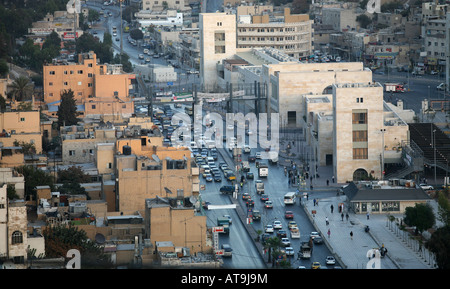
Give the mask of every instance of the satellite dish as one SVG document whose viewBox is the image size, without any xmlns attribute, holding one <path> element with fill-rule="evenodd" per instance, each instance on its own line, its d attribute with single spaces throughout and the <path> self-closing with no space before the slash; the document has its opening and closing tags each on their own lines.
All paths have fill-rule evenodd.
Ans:
<svg viewBox="0 0 450 289">
<path fill-rule="evenodd" d="M 105 241 L 106 240 L 103 234 L 99 233 L 98 232 L 95 236 L 95 241 L 99 244 L 103 244 Z"/>
<path fill-rule="evenodd" d="M 198 201 L 197 197 L 193 196 L 192 195 L 189 199 L 189 201 L 193 204 L 194 204 Z"/>
<path fill-rule="evenodd" d="M 154 154 L 152 156 L 153 160 L 157 161 L 155 162 L 160 162 L 160 160 L 158 156 Z"/>
<path fill-rule="evenodd" d="M 164 188 L 166 192 L 166 193 L 171 194 L 173 194 L 170 189 L 169 189 L 166 187 L 164 187 Z"/>
</svg>

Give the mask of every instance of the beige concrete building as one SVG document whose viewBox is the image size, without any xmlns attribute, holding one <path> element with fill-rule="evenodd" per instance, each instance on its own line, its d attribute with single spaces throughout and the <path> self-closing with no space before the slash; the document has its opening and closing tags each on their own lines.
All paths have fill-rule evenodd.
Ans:
<svg viewBox="0 0 450 289">
<path fill-rule="evenodd" d="M 157 0 L 143 0 L 142 3 L 142 10 L 158 11 L 162 11 L 166 9 L 172 9 L 180 11 L 186 11 L 191 10 L 191 9 L 189 5 L 189 1 L 181 0 L 163 0 L 165 1 Z"/>
<path fill-rule="evenodd" d="M 176 199 L 153 198 L 145 200 L 145 205 L 146 237 L 150 239 L 153 244 L 157 242 L 171 241 L 175 247 L 183 247 L 189 249 L 190 253 L 194 254 L 198 252 L 203 252 L 212 251 L 212 243 L 207 236 L 206 215 L 196 215 L 194 208 L 185 206 Z"/>
<path fill-rule="evenodd" d="M 132 87 L 132 79 L 135 79 L 135 75 L 123 73 L 121 65 L 100 64 L 95 53 L 92 52 L 79 54 L 77 63 L 63 62 L 44 65 L 43 70 L 44 101 L 51 111 L 50 105 L 57 106 L 59 103 L 61 95 L 65 90 L 71 89 L 74 93 L 74 97 L 84 117 L 100 119 L 108 116 L 125 117 L 130 117 L 134 111 L 134 103 L 129 92 Z"/>
<path fill-rule="evenodd" d="M 198 168 L 193 166 L 190 157 L 190 151 L 186 148 L 177 149 L 171 147 L 151 146 L 149 150 L 144 154 L 131 154 L 132 150 L 130 146 L 126 146 L 123 142 L 118 142 L 116 146 L 119 151 L 123 151 L 123 153 L 115 156 L 116 172 L 115 170 L 116 182 L 116 211 L 139 211 L 143 212 L 145 204 L 144 200 L 148 198 L 167 197 L 189 198 L 194 195 L 198 196 L 199 192 Z"/>
<path fill-rule="evenodd" d="M 10 260 L 16 264 L 26 264 L 27 258 L 28 243 L 27 222 L 27 209 L 23 200 L 11 201 L 7 199 L 7 185 L 3 184 L 0 188 L 0 256 L 6 260 Z"/>
<path fill-rule="evenodd" d="M 223 13 L 201 13 L 199 18 L 200 40 L 200 74 L 201 86 L 203 86 L 206 91 L 213 91 L 217 85 L 217 64 L 220 64 L 222 60 L 233 56 L 236 52 L 237 43 L 236 34 L 236 16 L 234 15 Z"/>
<path fill-rule="evenodd" d="M 40 113 L 37 109 L 32 111 L 8 111 L 0 113 L 0 143 L 2 143 L 4 147 L 9 147 L 14 146 L 14 142 L 34 144 L 36 151 L 38 154 L 42 152 L 42 135 L 40 121 Z"/>
<path fill-rule="evenodd" d="M 313 50 L 313 31 L 312 26 L 313 20 L 310 20 L 308 14 L 290 14 L 290 8 L 285 8 L 282 15 L 274 13 L 270 15 L 265 8 L 264 13 L 252 14 L 251 10 L 248 6 L 244 6 L 248 11 L 238 11 L 237 36 L 237 48 L 260 48 L 269 47 L 277 49 L 292 57 L 297 58 L 311 55 Z M 245 12 L 250 14 L 242 14 Z"/>
<path fill-rule="evenodd" d="M 339 8 L 332 7 L 328 8 L 322 8 L 322 24 L 327 25 L 331 25 L 334 30 L 340 31 L 356 29 L 359 27 L 359 23 L 356 21 L 356 17 L 364 11 L 356 9 L 351 9 L 339 7 Z"/>
</svg>

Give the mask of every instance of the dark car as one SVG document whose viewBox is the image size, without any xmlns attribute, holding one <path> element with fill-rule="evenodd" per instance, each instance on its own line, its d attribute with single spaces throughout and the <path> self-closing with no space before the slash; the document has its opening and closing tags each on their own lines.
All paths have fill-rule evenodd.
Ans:
<svg viewBox="0 0 450 289">
<path fill-rule="evenodd" d="M 285 230 L 279 230 L 277 233 L 277 237 L 280 238 L 286 238 L 287 236 L 287 234 Z"/>
<path fill-rule="evenodd" d="M 294 215 L 292 211 L 286 211 L 285 214 L 285 218 L 288 219 L 293 219 L 294 217 Z"/>
<path fill-rule="evenodd" d="M 249 155 L 248 157 L 248 161 L 251 162 L 255 162 L 256 160 L 256 156 L 254 155 Z"/>
<path fill-rule="evenodd" d="M 248 207 L 254 207 L 255 202 L 250 198 L 248 200 L 247 198 L 246 205 Z"/>
<path fill-rule="evenodd" d="M 263 194 L 260 196 L 260 200 L 265 202 L 266 201 L 270 200 L 269 199 L 269 196 L 265 194 Z"/>
<path fill-rule="evenodd" d="M 246 174 L 246 178 L 249 179 L 254 179 L 254 174 L 251 172 L 247 172 Z"/>
<path fill-rule="evenodd" d="M 323 242 L 323 241 L 322 237 L 318 236 L 313 239 L 314 244 L 322 244 Z"/>
<path fill-rule="evenodd" d="M 225 194 L 232 194 L 235 190 L 234 186 L 223 186 L 219 189 L 220 193 Z"/>
<path fill-rule="evenodd" d="M 217 182 L 221 182 L 222 181 L 222 177 L 220 175 L 214 174 L 213 177 L 214 181 Z"/>
</svg>

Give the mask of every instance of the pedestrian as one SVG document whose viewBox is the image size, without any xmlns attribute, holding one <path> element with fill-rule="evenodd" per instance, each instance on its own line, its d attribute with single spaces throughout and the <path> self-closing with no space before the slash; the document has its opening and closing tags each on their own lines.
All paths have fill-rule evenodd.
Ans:
<svg viewBox="0 0 450 289">
<path fill-rule="evenodd" d="M 291 178 L 288 178 L 288 184 L 290 187 L 291 179 Z"/>
<path fill-rule="evenodd" d="M 350 235 L 350 236 L 353 241 L 353 232 L 351 230 Z"/>
<path fill-rule="evenodd" d="M 346 213 L 346 219 L 348 222 L 349 217 L 348 213 Z"/>
<path fill-rule="evenodd" d="M 312 191 L 313 189 L 313 185 L 311 183 L 310 188 Z"/>
<path fill-rule="evenodd" d="M 328 238 L 330 238 L 330 235 L 331 233 L 329 228 L 327 234 L 328 234 Z"/>
<path fill-rule="evenodd" d="M 306 193 L 307 202 L 309 199 L 309 195 L 310 194 Z"/>
<path fill-rule="evenodd" d="M 345 214 L 341 213 L 341 219 L 343 222 L 344 215 Z"/>
<path fill-rule="evenodd" d="M 332 183 L 336 182 L 335 181 L 335 177 L 333 175 L 332 177 Z"/>
<path fill-rule="evenodd" d="M 369 220 L 369 212 L 367 212 L 366 217 L 367 215 L 367 220 Z"/>
<path fill-rule="evenodd" d="M 329 221 L 327 216 L 325 219 L 327 227 L 329 225 Z"/>
<path fill-rule="evenodd" d="M 316 199 L 314 197 L 313 202 L 314 206 L 316 206 Z"/>
<path fill-rule="evenodd" d="M 334 207 L 332 204 L 330 207 L 331 209 L 331 213 L 333 213 Z"/>
<path fill-rule="evenodd" d="M 328 179 L 326 180 L 327 186 L 329 186 L 329 180 Z"/>
</svg>

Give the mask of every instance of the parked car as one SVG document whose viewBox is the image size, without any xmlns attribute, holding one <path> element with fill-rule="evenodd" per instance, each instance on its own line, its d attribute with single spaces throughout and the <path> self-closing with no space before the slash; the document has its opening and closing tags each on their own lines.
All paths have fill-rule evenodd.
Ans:
<svg viewBox="0 0 450 289">
<path fill-rule="evenodd" d="M 420 184 L 419 186 L 424 190 L 433 190 L 434 188 L 433 186 L 426 184 Z"/>
</svg>

